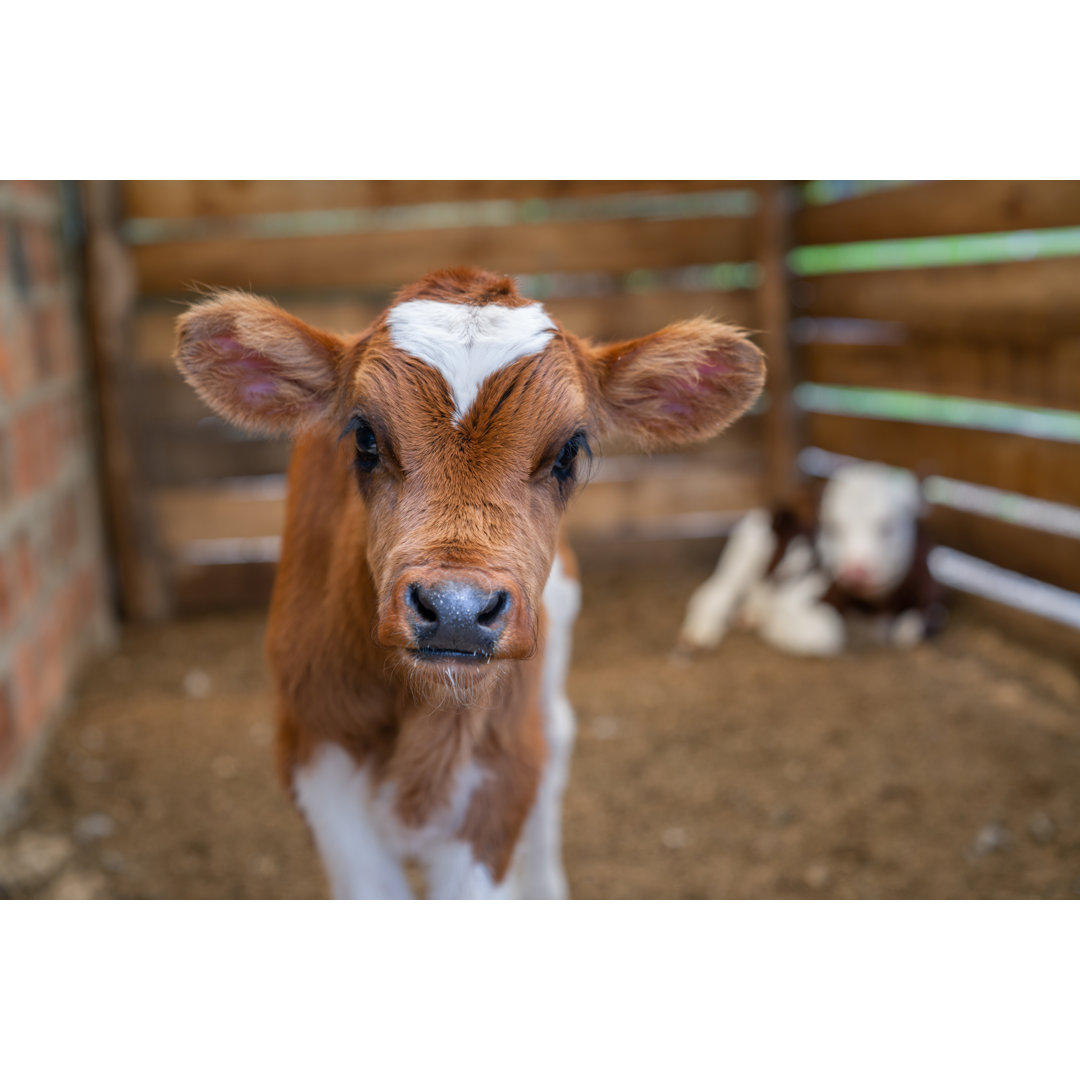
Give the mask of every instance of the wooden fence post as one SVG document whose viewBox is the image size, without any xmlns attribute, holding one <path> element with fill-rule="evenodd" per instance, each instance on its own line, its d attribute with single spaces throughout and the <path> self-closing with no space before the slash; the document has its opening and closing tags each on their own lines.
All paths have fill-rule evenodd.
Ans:
<svg viewBox="0 0 1080 1080">
<path fill-rule="evenodd" d="M 767 489 L 771 500 L 790 498 L 797 483 L 797 456 L 800 445 L 797 411 L 794 404 L 793 391 L 796 382 L 790 336 L 791 299 L 790 294 L 790 272 L 787 261 L 791 243 L 791 221 L 796 193 L 795 185 L 782 181 L 765 181 L 758 188 L 760 202 L 757 215 L 756 256 L 761 274 L 759 289 L 760 325 L 764 335 L 762 345 L 767 357 L 769 407 L 765 418 Z"/>
<path fill-rule="evenodd" d="M 116 561 L 122 607 L 128 617 L 138 620 L 161 620 L 171 614 L 162 563 L 157 553 L 150 507 L 145 495 L 135 451 L 127 436 L 130 425 L 124 422 L 129 410 L 140 407 L 130 391 L 133 356 L 133 318 L 137 289 L 132 261 L 119 231 L 122 220 L 122 191 L 119 181 L 89 181 L 82 184 L 86 229 L 85 290 L 90 346 L 100 406 L 104 479 L 110 539 Z"/>
</svg>

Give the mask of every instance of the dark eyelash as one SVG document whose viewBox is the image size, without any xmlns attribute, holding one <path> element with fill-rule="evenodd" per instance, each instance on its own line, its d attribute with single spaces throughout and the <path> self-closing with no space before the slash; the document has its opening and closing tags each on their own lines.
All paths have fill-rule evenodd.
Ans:
<svg viewBox="0 0 1080 1080">
<path fill-rule="evenodd" d="M 572 436 L 562 448 L 552 467 L 552 475 L 559 481 L 560 485 L 565 485 L 577 479 L 577 473 L 576 464 L 579 454 L 583 452 L 587 460 L 591 465 L 592 457 L 592 451 L 584 431 L 579 431 Z"/>
<path fill-rule="evenodd" d="M 368 472 L 374 469 L 379 462 L 380 456 L 378 442 L 374 431 L 370 424 L 362 417 L 358 416 L 352 418 L 342 434 L 342 439 L 352 435 L 355 445 L 356 452 L 355 463 L 358 470 Z"/>
</svg>

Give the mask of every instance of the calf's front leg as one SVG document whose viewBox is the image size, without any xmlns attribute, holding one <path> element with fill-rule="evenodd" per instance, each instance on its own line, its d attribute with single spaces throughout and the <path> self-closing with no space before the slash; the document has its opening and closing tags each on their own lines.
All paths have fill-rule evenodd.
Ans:
<svg viewBox="0 0 1080 1080">
<path fill-rule="evenodd" d="M 701 650 L 718 645 L 731 625 L 743 599 L 764 576 L 776 547 L 769 514 L 763 510 L 754 510 L 745 516 L 735 527 L 718 561 L 715 571 L 692 595 L 679 636 L 679 647 L 686 651 Z"/>
<path fill-rule="evenodd" d="M 367 770 L 357 766 L 353 758 L 341 747 L 323 743 L 308 761 L 294 771 L 294 787 L 297 803 L 309 823 L 329 880 L 334 899 L 413 899 L 412 893 L 399 861 L 385 848 L 373 821 L 373 794 Z"/>
</svg>

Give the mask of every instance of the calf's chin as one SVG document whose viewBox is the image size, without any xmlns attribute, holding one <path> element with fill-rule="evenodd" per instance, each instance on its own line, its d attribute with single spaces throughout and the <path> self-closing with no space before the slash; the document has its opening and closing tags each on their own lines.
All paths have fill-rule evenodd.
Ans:
<svg viewBox="0 0 1080 1080">
<path fill-rule="evenodd" d="M 396 678 L 407 684 L 411 696 L 434 713 L 450 710 L 483 708 L 491 705 L 497 697 L 499 688 L 520 664 L 514 659 L 490 659 L 465 662 L 452 660 L 432 660 L 418 655 L 412 650 L 398 648 L 388 651 L 387 666 Z"/>
</svg>

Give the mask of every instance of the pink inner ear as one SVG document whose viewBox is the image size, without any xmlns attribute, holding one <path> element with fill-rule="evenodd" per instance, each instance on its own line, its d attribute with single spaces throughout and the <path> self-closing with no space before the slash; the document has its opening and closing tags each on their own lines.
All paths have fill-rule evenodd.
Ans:
<svg viewBox="0 0 1080 1080">
<path fill-rule="evenodd" d="M 669 379 L 659 386 L 657 396 L 661 402 L 661 408 L 664 413 L 686 419 L 693 419 L 694 413 L 691 403 L 694 396 L 699 390 L 697 382 L 686 379 Z"/>
<path fill-rule="evenodd" d="M 694 400 L 698 394 L 709 391 L 708 383 L 720 377 L 732 374 L 737 370 L 730 361 L 730 352 L 726 350 L 715 350 L 705 354 L 701 359 L 693 363 L 692 367 L 695 377 L 691 378 L 673 378 L 666 380 L 661 389 L 662 412 L 688 420 L 695 419 Z"/>
<path fill-rule="evenodd" d="M 235 376 L 241 399 L 248 405 L 258 405 L 275 396 L 279 389 L 275 365 L 267 357 L 249 350 L 235 339 L 229 336 L 216 336 L 209 343 L 217 350 L 225 355 L 223 359 Z"/>
<path fill-rule="evenodd" d="M 736 369 L 730 360 L 731 352 L 727 350 L 716 350 L 706 354 L 702 360 L 694 366 L 702 379 L 716 375 L 733 373 Z"/>
<path fill-rule="evenodd" d="M 660 400 L 660 408 L 666 414 L 693 422 L 696 416 L 694 405 L 697 395 L 710 392 L 709 383 L 721 377 L 734 373 L 736 369 L 729 360 L 730 353 L 726 350 L 713 350 L 692 364 L 693 375 L 682 378 L 667 378 L 659 385 L 657 396 Z"/>
<path fill-rule="evenodd" d="M 239 343 L 235 338 L 225 335 L 218 335 L 209 339 L 209 344 L 216 349 L 233 354 L 247 352 L 244 346 Z"/>
<path fill-rule="evenodd" d="M 665 401 L 661 406 L 662 411 L 667 414 L 691 421 L 695 415 L 693 410 L 689 405 L 677 400 Z"/>
</svg>

